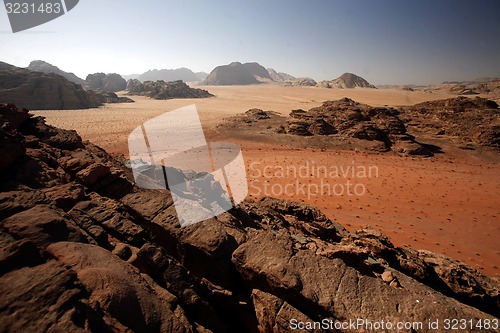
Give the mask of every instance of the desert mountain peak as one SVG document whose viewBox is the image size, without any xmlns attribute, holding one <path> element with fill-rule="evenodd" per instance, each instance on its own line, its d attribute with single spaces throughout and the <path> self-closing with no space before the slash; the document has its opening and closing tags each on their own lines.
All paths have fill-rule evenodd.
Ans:
<svg viewBox="0 0 500 333">
<path fill-rule="evenodd" d="M 84 80 L 78 77 L 73 73 L 64 71 L 53 65 L 45 61 L 41 60 L 33 60 L 26 69 L 33 71 L 45 73 L 52 73 L 57 74 L 64 77 L 68 80 L 74 83 L 83 85 L 85 82 Z"/>
<path fill-rule="evenodd" d="M 319 82 L 317 86 L 328 88 L 339 88 L 343 89 L 348 88 L 377 88 L 371 84 L 363 78 L 359 76 L 352 73 L 348 73 L 346 72 L 339 77 L 333 80 L 327 81 L 329 80 Z"/>
</svg>

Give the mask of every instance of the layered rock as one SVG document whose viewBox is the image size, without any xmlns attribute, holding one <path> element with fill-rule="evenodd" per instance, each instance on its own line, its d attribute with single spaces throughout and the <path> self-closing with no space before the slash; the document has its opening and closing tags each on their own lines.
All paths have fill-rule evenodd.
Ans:
<svg viewBox="0 0 500 333">
<path fill-rule="evenodd" d="M 157 81 L 156 82 L 148 81 L 141 83 L 138 79 L 128 80 L 126 88 L 129 95 L 136 95 L 147 96 L 151 98 L 158 99 L 187 98 L 201 98 L 214 97 L 208 91 L 201 89 L 190 87 L 182 81 L 175 81 L 171 82 Z"/>
<path fill-rule="evenodd" d="M 344 73 L 339 77 L 333 80 L 327 81 L 322 81 L 318 83 L 318 87 L 329 88 L 338 88 L 342 89 L 349 88 L 347 89 L 360 87 L 361 88 L 377 88 L 369 83 L 363 78 L 354 74 L 350 73 Z"/>
<path fill-rule="evenodd" d="M 102 73 L 96 73 L 87 75 L 85 86 L 89 89 L 100 91 L 111 92 L 115 92 L 125 90 L 127 83 L 119 74 L 112 73 L 108 74 Z"/>
<path fill-rule="evenodd" d="M 133 187 L 128 170 L 119 162 L 94 145 L 82 141 L 74 131 L 62 130 L 46 125 L 41 117 L 30 117 L 27 112 L 12 105 L 0 105 L 0 147 L 2 157 L 0 178 L 0 247 L 0 319 L 4 332 L 31 331 L 122 332 L 249 332 L 290 331 L 291 319 L 317 321 L 325 319 L 341 321 L 356 319 L 423 322 L 425 326 L 417 332 L 430 332 L 425 324 L 429 319 L 464 318 L 473 322 L 491 320 L 500 315 L 499 283 L 456 261 L 428 252 L 394 247 L 387 237 L 374 230 L 364 229 L 351 233 L 316 209 L 309 206 L 271 198 L 245 202 L 235 209 L 200 223 L 181 228 L 178 223 L 172 198 L 168 190 L 141 190 Z M 269 113 L 253 109 L 248 116 L 265 122 Z M 494 328 L 485 328 L 484 332 L 495 332 Z"/>
</svg>

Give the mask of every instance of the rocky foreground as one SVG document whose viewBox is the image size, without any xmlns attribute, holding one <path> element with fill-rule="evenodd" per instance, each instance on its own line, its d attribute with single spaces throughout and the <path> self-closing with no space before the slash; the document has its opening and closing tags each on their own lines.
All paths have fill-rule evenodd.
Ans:
<svg viewBox="0 0 500 333">
<path fill-rule="evenodd" d="M 0 324 L 4 332 L 30 331 L 155 332 L 290 332 L 290 321 L 318 321 L 324 318 L 341 321 L 364 319 L 374 321 L 408 321 L 425 323 L 417 332 L 428 332 L 427 320 L 459 318 L 478 323 L 478 319 L 494 321 L 500 314 L 499 282 L 483 275 L 459 262 L 430 252 L 394 247 L 387 237 L 374 230 L 366 229 L 351 233 L 310 206 L 271 198 L 245 202 L 237 208 L 204 222 L 180 229 L 169 190 L 141 190 L 135 187 L 124 165 L 93 144 L 82 141 L 76 132 L 59 129 L 46 125 L 41 117 L 31 117 L 26 111 L 4 103 L 0 108 L 0 236 Z M 492 326 L 484 332 L 495 332 Z M 363 331 L 348 328 L 342 331 Z"/>
</svg>

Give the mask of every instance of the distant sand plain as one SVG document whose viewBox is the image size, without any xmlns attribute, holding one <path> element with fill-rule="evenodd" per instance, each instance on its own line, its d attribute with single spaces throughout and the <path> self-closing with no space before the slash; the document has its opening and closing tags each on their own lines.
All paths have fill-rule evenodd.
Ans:
<svg viewBox="0 0 500 333">
<path fill-rule="evenodd" d="M 299 151 L 285 146 L 272 146 L 263 142 L 238 142 L 242 147 L 250 185 L 250 196 L 255 199 L 265 193 L 261 187 L 260 195 L 258 189 L 265 181 L 285 185 L 295 181 L 292 176 L 258 180 L 251 176 L 259 173 L 255 170 L 267 166 L 305 165 L 309 161 L 317 165 L 332 166 L 365 165 L 377 165 L 379 172 L 377 177 L 356 180 L 366 185 L 367 193 L 362 196 L 307 196 L 297 193 L 291 197 L 285 194 L 276 196 L 314 205 L 351 230 L 367 225 L 383 231 L 397 246 L 408 245 L 417 249 L 425 249 L 444 254 L 461 260 L 489 275 L 500 277 L 500 209 L 497 201 L 500 194 L 500 164 L 496 161 L 456 149 L 445 149 L 446 153 L 432 158 L 419 158 L 401 157 L 390 154 L 363 154 L 350 151 L 322 151 L 313 148 Z M 271 85 L 254 85 L 250 86 L 198 86 L 217 96 L 209 99 L 182 99 L 159 101 L 143 97 L 131 96 L 137 103 L 121 104 L 108 104 L 99 108 L 83 110 L 61 110 L 33 111 L 34 114 L 46 117 L 48 123 L 63 128 L 77 130 L 82 137 L 100 146 L 109 152 L 127 155 L 127 138 L 130 131 L 147 120 L 168 111 L 192 104 L 196 105 L 203 125 L 209 138 L 224 139 L 224 133 L 217 133 L 214 127 L 226 117 L 245 112 L 251 108 L 275 111 L 286 115 L 293 109 L 308 109 L 320 105 L 323 101 L 347 97 L 359 102 L 375 106 L 395 106 L 410 105 L 429 100 L 449 98 L 457 96 L 441 92 L 431 93 L 390 89 L 330 89 L 311 87 L 286 87 Z M 311 177 L 303 180 L 309 184 L 320 184 L 321 178 Z"/>
</svg>

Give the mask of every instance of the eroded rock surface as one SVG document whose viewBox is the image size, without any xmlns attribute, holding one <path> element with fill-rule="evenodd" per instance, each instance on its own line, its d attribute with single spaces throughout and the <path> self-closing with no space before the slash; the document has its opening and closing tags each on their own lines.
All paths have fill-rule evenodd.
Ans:
<svg viewBox="0 0 500 333">
<path fill-rule="evenodd" d="M 202 89 L 188 87 L 182 80 L 167 82 L 161 80 L 154 82 L 150 81 L 141 82 L 137 79 L 128 80 L 126 88 L 129 95 L 136 95 L 147 96 L 151 98 L 163 100 L 165 99 L 180 98 L 203 98 L 212 97 L 214 96 L 207 91 Z"/>
<path fill-rule="evenodd" d="M 394 247 L 386 236 L 375 230 L 364 229 L 351 233 L 316 209 L 306 205 L 272 198 L 243 202 L 239 207 L 203 222 L 180 228 L 169 190 L 140 190 L 133 185 L 129 171 L 118 161 L 97 147 L 81 140 L 77 133 L 55 128 L 44 123 L 42 118 L 29 116 L 26 110 L 2 104 L 0 108 L 0 136 L 4 153 L 13 155 L 2 162 L 0 191 L 0 321 L 4 332 L 31 331 L 116 332 L 290 332 L 290 320 L 308 321 L 357 319 L 425 322 L 430 319 L 458 318 L 492 320 L 500 315 L 499 282 L 449 258 L 427 252 Z M 270 114 L 259 109 L 248 113 L 256 121 L 265 121 Z M 425 325 L 416 332 L 430 332 Z"/>
</svg>

